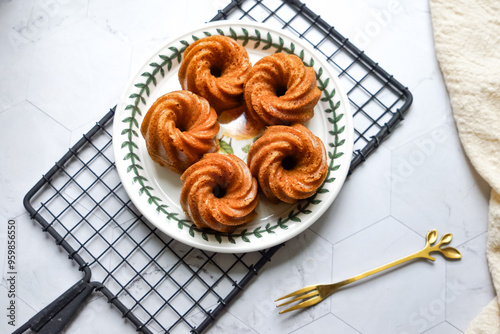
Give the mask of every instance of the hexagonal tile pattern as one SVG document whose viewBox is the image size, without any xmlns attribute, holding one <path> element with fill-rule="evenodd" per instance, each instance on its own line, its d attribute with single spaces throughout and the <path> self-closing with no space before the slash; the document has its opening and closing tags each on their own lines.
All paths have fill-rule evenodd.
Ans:
<svg viewBox="0 0 500 334">
<path fill-rule="evenodd" d="M 381 146 L 370 158 L 365 165 L 361 165 L 346 181 L 341 191 L 330 208 L 312 227 L 313 230 L 333 244 L 378 221 L 390 215 L 390 180 L 388 172 L 391 165 L 391 152 Z M 352 210 L 350 205 L 347 205 L 347 201 L 356 201 L 356 210 Z"/>
<path fill-rule="evenodd" d="M 76 129 L 92 121 L 98 121 L 110 108 L 116 104 L 128 78 L 129 72 L 131 47 L 127 44 L 121 41 L 113 34 L 99 27 L 94 23 L 88 20 L 83 20 L 64 30 L 51 34 L 37 44 L 34 56 L 29 90 L 28 98 L 31 102 L 58 121 L 70 130 Z M 71 87 L 87 87 L 84 89 L 71 89 Z"/>
<path fill-rule="evenodd" d="M 417 261 L 363 280 L 341 289 L 332 296 L 332 313 L 360 332 L 365 333 L 389 333 L 401 331 L 408 331 L 412 333 L 415 325 L 422 326 L 416 329 L 421 332 L 443 321 L 445 317 L 444 310 L 434 310 L 433 305 L 445 290 L 445 261 L 440 258 L 434 264 L 429 261 Z M 333 282 L 339 281 L 403 257 L 421 249 L 425 244 L 425 239 L 390 217 L 334 245 L 333 270 Z M 384 309 L 388 317 L 381 317 L 379 313 L 374 316 L 373 308 L 376 304 L 377 308 Z M 422 291 L 417 296 L 413 291 Z"/>
<path fill-rule="evenodd" d="M 330 300 L 324 301 L 316 306 L 297 313 L 292 312 L 280 315 L 277 311 L 273 300 L 302 287 L 319 282 L 330 282 L 331 268 L 332 245 L 310 230 L 306 231 L 286 243 L 286 247 L 282 248 L 272 258 L 273 265 L 268 267 L 259 275 L 259 279 L 245 289 L 231 306 L 230 312 L 239 319 L 259 333 L 272 333 L 283 332 L 288 333 L 301 327 L 328 313 L 330 306 Z"/>
<path fill-rule="evenodd" d="M 432 130 L 415 140 L 393 151 L 393 161 L 391 171 L 392 188 L 391 205 L 391 212 L 393 216 L 423 236 L 430 227 L 435 228 L 442 232 L 452 232 L 455 237 L 454 241 L 459 244 L 486 231 L 489 194 L 489 186 L 478 175 L 468 161 L 460 147 L 458 136 L 455 128 L 446 124 Z M 436 181 L 437 170 L 440 179 Z"/>
<path fill-rule="evenodd" d="M 451 324 L 463 331 L 467 330 L 469 324 L 474 318 L 474 310 L 480 310 L 491 301 L 491 297 L 495 292 L 491 279 L 487 264 L 486 253 L 486 243 L 487 235 L 485 233 L 461 245 L 458 249 L 464 257 L 458 262 L 451 262 L 447 264 L 446 316 L 446 320 Z"/>
<path fill-rule="evenodd" d="M 453 326 L 446 322 L 444 322 L 424 332 L 424 334 L 458 334 L 462 333 L 462 332 Z"/>
<path fill-rule="evenodd" d="M 15 161 L 7 161 L 0 165 L 0 181 L 2 185 L 0 189 L 0 209 L 4 215 L 12 218 L 24 212 L 22 199 L 27 192 L 56 161 L 67 151 L 70 132 L 27 101 L 16 106 L 0 113 L 0 122 L 2 130 L 0 134 L 0 150 L 5 158 L 16 157 Z M 20 113 L 24 117 L 19 117 Z M 47 133 L 52 134 L 47 137 Z"/>
<path fill-rule="evenodd" d="M 485 253 L 489 187 L 474 171 L 460 145 L 444 83 L 435 56 L 428 2 L 393 2 L 356 0 L 339 4 L 334 11 L 325 11 L 325 1 L 308 0 L 307 5 L 367 53 L 412 92 L 414 99 L 410 112 L 393 134 L 347 181 L 331 208 L 308 230 L 291 240 L 273 256 L 272 260 L 219 317 L 206 333 L 341 333 L 456 334 L 466 330 L 470 321 L 494 296 Z M 153 0 L 142 3 L 140 9 L 132 1 L 48 0 L 14 0 L 0 2 L 0 150 L 7 162 L 0 165 L 0 221 L 15 219 L 18 227 L 19 275 L 18 286 L 19 326 L 81 278 L 81 272 L 36 222 L 31 221 L 22 206 L 22 198 L 41 176 L 117 102 L 129 78 L 153 51 L 170 38 L 207 21 L 230 0 L 180 2 Z M 102 281 L 110 270 L 128 289 L 120 297 L 127 306 L 134 306 L 133 296 L 144 296 L 143 303 L 152 309 L 162 305 L 162 297 L 147 291 L 158 281 L 158 291 L 165 296 L 179 287 L 165 278 L 163 268 L 177 267 L 169 273 L 176 281 L 189 282 L 184 289 L 196 299 L 205 292 L 204 280 L 212 284 L 221 269 L 209 264 L 192 279 L 190 270 L 175 265 L 177 257 L 160 253 L 152 265 L 147 254 L 156 254 L 168 237 L 152 237 L 146 225 L 135 221 L 131 211 L 120 211 L 122 202 L 114 197 L 105 197 L 109 190 L 103 183 L 91 184 L 96 178 L 77 171 L 83 164 L 77 161 L 66 168 L 86 190 L 86 195 L 76 184 L 66 185 L 67 175 L 51 181 L 63 194 L 54 200 L 53 212 L 71 219 L 67 224 L 81 241 L 90 238 L 100 226 L 102 235 L 84 243 L 100 260 L 104 267 L 93 265 L 93 279 Z M 452 246 L 463 252 L 462 260 L 450 263 L 437 254 L 435 262 L 417 261 L 345 287 L 320 304 L 302 311 L 279 315 L 273 299 L 310 284 L 338 281 L 409 254 L 423 247 L 426 233 L 432 228 L 455 234 Z M 67 329 L 67 333 L 135 332 L 135 327 L 99 294 L 94 293 Z M 111 187 L 120 183 L 115 173 L 105 172 L 107 164 L 93 159 L 96 150 L 89 148 L 80 152 L 85 162 Z M 207 255 L 174 241 L 169 244 L 193 268 L 200 268 Z M 214 287 L 215 293 L 229 291 L 248 269 L 241 263 Z M 6 229 L 0 228 L 1 301 L 5 295 L 5 253 Z M 187 312 L 188 321 L 196 325 L 204 319 L 204 313 L 197 308 Z M 218 298 L 214 295 L 201 299 L 200 306 L 209 311 L 218 305 Z M 190 304 L 179 294 L 170 301 L 183 313 Z M 169 323 L 179 318 L 173 313 L 158 311 L 158 323 L 167 318 Z M 280 0 L 266 0 L 265 5 L 272 9 L 284 6 Z M 105 284 L 115 293 L 122 288 L 109 277 Z M 255 19 L 277 22 L 276 17 L 261 12 Z M 150 316 L 139 307 L 134 310 L 139 319 L 147 320 Z M 81 212 L 63 212 L 68 200 Z M 304 32 L 309 25 L 294 19 L 293 24 Z M 108 206 L 106 213 L 94 202 L 103 199 Z M 179 324 L 173 332 L 190 332 L 186 325 Z M 159 324 L 152 324 L 151 331 L 164 332 Z M 231 263 L 232 254 L 215 254 L 219 260 L 226 256 Z M 253 4 L 249 1 L 241 4 L 241 9 L 248 10 Z M 123 188 L 114 191 L 120 197 L 127 198 Z M 2 321 L 0 332 L 12 332 Z M 93 257 L 81 250 L 85 260 L 93 261 Z M 132 251 L 140 240 L 143 250 Z M 260 253 L 249 253 L 245 257 L 255 258 Z M 356 12 L 356 20 L 346 13 Z M 142 280 L 137 278 L 137 270 L 141 270 Z M 124 256 L 135 269 L 124 263 Z M 73 246 L 78 243 L 67 235 Z M 123 235 L 125 230 L 135 241 Z"/>
<path fill-rule="evenodd" d="M 330 313 L 311 323 L 291 333 L 296 334 L 324 333 L 328 331 L 337 333 L 352 334 L 358 334 L 359 332 L 351 327 L 340 319 L 333 315 Z"/>
<path fill-rule="evenodd" d="M 229 312 L 223 312 L 219 317 L 217 321 L 210 326 L 207 333 L 222 333 L 230 329 L 235 333 L 248 334 L 258 334 L 258 332 L 253 329 L 245 324 L 235 317 Z M 197 324 L 204 319 L 205 314 L 202 312 L 199 313 L 200 318 L 199 321 L 193 322 L 190 318 L 191 323 Z"/>
</svg>

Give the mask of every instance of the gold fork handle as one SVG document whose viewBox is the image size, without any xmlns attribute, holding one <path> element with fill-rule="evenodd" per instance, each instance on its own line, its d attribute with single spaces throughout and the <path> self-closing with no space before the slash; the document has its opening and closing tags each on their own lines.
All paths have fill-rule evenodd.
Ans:
<svg viewBox="0 0 500 334">
<path fill-rule="evenodd" d="M 435 262 L 435 258 L 429 254 L 435 252 L 441 253 L 446 259 L 457 260 L 461 258 L 461 255 L 459 251 L 452 247 L 441 248 L 442 245 L 448 244 L 452 240 L 452 236 L 450 233 L 446 233 L 439 242 L 436 242 L 437 238 L 437 230 L 431 230 L 426 237 L 426 244 L 424 248 L 416 252 L 402 258 L 381 266 L 357 275 L 339 282 L 325 286 L 327 294 L 329 295 L 339 288 L 356 281 L 367 277 L 385 270 L 412 260 L 424 258 Z"/>
<path fill-rule="evenodd" d="M 428 255 L 427 246 L 426 248 L 404 257 L 373 269 L 346 279 L 335 284 L 335 290 L 341 287 L 354 282 L 361 279 L 375 274 L 385 270 L 404 263 L 410 261 L 421 258 L 426 258 L 432 260 L 436 260 Z"/>
</svg>

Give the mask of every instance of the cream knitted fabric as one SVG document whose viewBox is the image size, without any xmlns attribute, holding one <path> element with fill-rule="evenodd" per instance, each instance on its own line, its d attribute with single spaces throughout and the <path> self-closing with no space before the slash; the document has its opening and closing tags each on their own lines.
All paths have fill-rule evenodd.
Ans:
<svg viewBox="0 0 500 334">
<path fill-rule="evenodd" d="M 437 57 L 445 80 L 461 142 L 471 162 L 478 172 L 492 187 L 490 202 L 487 250 L 488 264 L 497 294 L 500 297 L 500 91 L 500 0 L 430 0 L 431 12 Z M 500 333 L 499 301 L 497 296 L 471 324 L 467 333 Z"/>
</svg>

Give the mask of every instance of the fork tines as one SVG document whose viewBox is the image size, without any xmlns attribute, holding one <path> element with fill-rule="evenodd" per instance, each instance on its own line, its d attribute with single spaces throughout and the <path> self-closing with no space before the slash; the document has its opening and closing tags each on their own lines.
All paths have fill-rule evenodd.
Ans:
<svg viewBox="0 0 500 334">
<path fill-rule="evenodd" d="M 285 313 L 299 309 L 305 307 L 311 306 L 321 301 L 322 299 L 317 288 L 317 285 L 312 285 L 298 290 L 284 296 L 275 300 L 275 302 L 289 298 L 296 297 L 280 304 L 276 306 L 277 308 L 295 302 L 302 300 L 303 301 L 289 308 L 279 312 L 280 314 Z"/>
</svg>

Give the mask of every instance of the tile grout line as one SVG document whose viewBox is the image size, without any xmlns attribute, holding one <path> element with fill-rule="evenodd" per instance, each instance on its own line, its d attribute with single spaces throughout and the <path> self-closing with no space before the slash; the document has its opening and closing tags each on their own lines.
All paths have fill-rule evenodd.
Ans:
<svg viewBox="0 0 500 334">
<path fill-rule="evenodd" d="M 3 110 L 0 111 L 0 115 L 5 112 L 10 110 L 21 105 L 23 103 L 27 101 L 27 99 L 24 99 L 20 101 L 15 103 L 12 105 L 8 107 Z"/>
<path fill-rule="evenodd" d="M 71 138 L 71 134 L 72 130 L 71 130 L 56 119 L 47 113 L 42 109 L 39 107 L 34 103 L 27 98 L 26 99 L 25 101 L 41 112 L 55 122 L 61 126 L 66 130 L 69 132 Z"/>
<path fill-rule="evenodd" d="M 469 239 L 464 241 L 460 244 L 456 245 L 455 248 L 458 248 L 463 246 L 467 243 L 476 239 L 488 233 L 488 231 L 484 231 L 486 232 L 482 232 L 475 236 Z"/>
<path fill-rule="evenodd" d="M 316 235 L 316 237 L 317 237 L 328 243 L 333 246 L 333 243 L 328 240 L 318 233 L 311 228 L 313 226 L 311 226 L 307 228 L 308 231 Z"/>
<path fill-rule="evenodd" d="M 87 1 L 87 9 L 86 13 L 85 18 L 89 19 L 90 6 L 90 2 L 92 1 L 88 0 Z"/>
<path fill-rule="evenodd" d="M 447 320 L 443 321 L 448 324 L 452 327 L 459 331 L 459 332 L 464 333 L 464 332 L 454 325 Z"/>
<path fill-rule="evenodd" d="M 409 230 L 416 234 L 418 236 L 424 239 L 427 237 L 423 236 L 419 233 L 413 229 L 403 222 L 397 218 L 391 215 L 391 217 L 397 221 L 399 223 Z"/>
<path fill-rule="evenodd" d="M 291 334 L 298 331 L 299 330 L 319 320 L 325 317 L 329 314 L 332 314 L 329 312 L 319 317 L 314 319 L 310 322 L 303 325 L 287 333 Z"/>
<path fill-rule="evenodd" d="M 224 311 L 228 313 L 232 316 L 237 319 L 242 323 L 256 332 L 256 333 L 261 334 L 260 332 L 259 332 L 255 329 L 248 323 L 242 319 L 231 312 L 229 306 L 227 309 L 226 307 Z"/>
<path fill-rule="evenodd" d="M 341 318 L 335 314 L 331 312 L 329 313 L 331 314 L 341 321 L 348 326 L 357 332 L 361 334 L 363 333 L 357 329 Z"/>
<path fill-rule="evenodd" d="M 381 222 L 389 217 L 393 217 L 389 215 L 388 215 L 376 221 L 361 229 L 331 244 L 334 246 L 341 242 L 345 241 L 345 240 L 354 236 L 377 224 Z"/>
<path fill-rule="evenodd" d="M 437 328 L 440 325 L 446 322 L 446 320 L 443 320 L 443 321 L 427 329 L 420 334 L 424 334 L 428 332 L 433 329 Z"/>
</svg>

